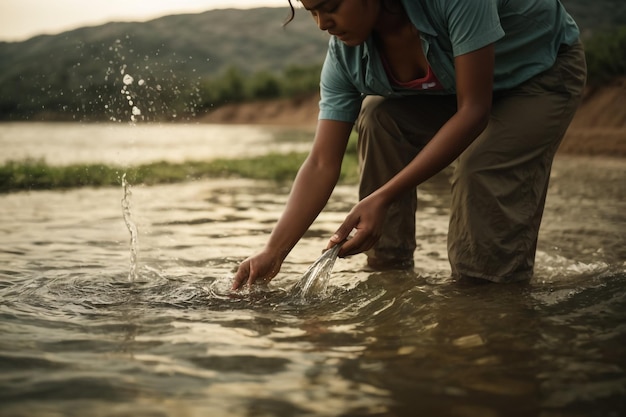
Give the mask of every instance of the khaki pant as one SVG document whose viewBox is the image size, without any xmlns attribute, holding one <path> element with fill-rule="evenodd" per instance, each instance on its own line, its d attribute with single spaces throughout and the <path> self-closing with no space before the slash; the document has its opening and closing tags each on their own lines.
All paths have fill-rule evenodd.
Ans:
<svg viewBox="0 0 626 417">
<path fill-rule="evenodd" d="M 586 79 L 586 66 L 582 44 L 578 44 L 562 47 L 554 66 L 514 89 L 494 94 L 491 117 L 486 129 L 455 162 L 452 180 L 452 203 L 448 239 L 448 253 L 453 275 L 480 278 L 496 282 L 510 282 L 532 278 L 539 227 L 543 212 L 553 158 L 580 101 Z M 361 173 L 359 194 L 362 199 L 381 186 L 408 164 L 437 131 L 456 112 L 456 97 L 420 95 L 400 98 L 369 97 L 365 99 L 357 124 Z M 383 235 L 377 244 L 367 255 L 376 260 L 412 260 L 416 244 L 415 213 L 417 206 L 416 189 L 399 197 L 388 212 Z"/>
</svg>

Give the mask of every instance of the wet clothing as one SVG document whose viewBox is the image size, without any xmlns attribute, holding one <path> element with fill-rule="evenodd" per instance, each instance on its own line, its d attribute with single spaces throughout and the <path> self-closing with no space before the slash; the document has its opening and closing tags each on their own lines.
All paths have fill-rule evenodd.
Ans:
<svg viewBox="0 0 626 417">
<path fill-rule="evenodd" d="M 453 59 L 494 42 L 496 54 L 492 111 L 488 126 L 455 162 L 452 180 L 452 202 L 448 241 L 449 258 L 453 275 L 481 278 L 497 282 L 526 280 L 532 278 L 538 233 L 544 206 L 553 157 L 580 101 L 586 77 L 585 59 L 577 27 L 558 1 L 532 0 L 405 0 L 404 4 L 410 19 L 420 32 L 423 49 L 434 74 L 443 87 L 440 91 L 421 91 L 400 86 L 390 82 L 372 40 L 356 47 L 349 47 L 335 39 L 331 39 L 321 78 L 320 118 L 351 122 L 357 120 L 361 174 L 359 193 L 362 199 L 384 184 L 407 165 L 456 111 Z M 416 191 L 412 190 L 399 197 L 388 210 L 381 239 L 367 254 L 370 259 L 395 261 L 412 260 L 416 244 L 415 211 L 417 207 Z"/>
</svg>

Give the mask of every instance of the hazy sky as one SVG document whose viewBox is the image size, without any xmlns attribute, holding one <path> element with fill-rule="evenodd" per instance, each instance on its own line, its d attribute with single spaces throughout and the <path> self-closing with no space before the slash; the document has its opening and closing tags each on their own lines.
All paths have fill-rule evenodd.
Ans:
<svg viewBox="0 0 626 417">
<path fill-rule="evenodd" d="M 88 0 L 0 0 L 0 41 L 16 41 L 23 40 L 35 35 L 44 34 L 54 34 L 79 27 L 97 25 L 112 21 L 143 21 L 170 14 L 201 12 L 207 10 L 217 8 L 244 8 L 270 6 L 282 6 L 287 7 L 287 0 Z"/>
</svg>

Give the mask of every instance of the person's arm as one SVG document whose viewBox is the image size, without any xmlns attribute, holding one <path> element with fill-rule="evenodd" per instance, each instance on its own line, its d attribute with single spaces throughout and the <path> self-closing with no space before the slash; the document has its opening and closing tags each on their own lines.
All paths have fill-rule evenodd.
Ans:
<svg viewBox="0 0 626 417">
<path fill-rule="evenodd" d="M 318 124 L 312 150 L 300 168 L 294 182 L 284 211 L 272 232 L 264 249 L 259 253 L 247 259 L 240 265 L 234 278 L 232 289 L 240 289 L 244 284 L 251 285 L 258 281 L 267 282 L 277 274 L 285 258 L 310 226 L 325 206 L 339 178 L 343 158 L 352 127 L 351 123 L 328 120 L 320 120 Z"/>
<path fill-rule="evenodd" d="M 396 197 L 422 183 L 452 163 L 480 134 L 487 125 L 491 109 L 493 85 L 494 61 L 494 46 L 492 44 L 478 50 L 456 57 L 455 62 L 457 93 L 457 111 L 441 128 L 431 140 L 407 166 L 389 181 L 354 207 L 330 241 L 328 246 L 330 247 L 346 239 L 352 230 L 356 230 L 354 237 L 342 245 L 339 255 L 343 257 L 363 252 L 371 248 L 380 237 L 385 214 L 389 206 Z"/>
</svg>

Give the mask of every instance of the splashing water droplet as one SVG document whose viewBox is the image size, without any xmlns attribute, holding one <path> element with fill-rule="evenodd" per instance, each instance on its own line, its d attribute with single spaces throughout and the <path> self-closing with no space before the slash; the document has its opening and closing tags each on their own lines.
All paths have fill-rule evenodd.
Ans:
<svg viewBox="0 0 626 417">
<path fill-rule="evenodd" d="M 129 74 L 125 74 L 123 78 L 123 83 L 126 85 L 130 85 L 134 82 L 134 78 Z"/>
<path fill-rule="evenodd" d="M 313 296 L 323 296 L 326 291 L 330 277 L 331 270 L 337 258 L 341 245 L 342 244 L 338 244 L 333 247 L 322 254 L 309 268 L 297 283 L 291 288 L 290 293 L 293 298 L 303 302 L 308 300 Z"/>
<path fill-rule="evenodd" d="M 128 278 L 130 282 L 135 282 L 137 275 L 137 252 L 138 230 L 136 225 L 132 219 L 131 212 L 131 198 L 132 194 L 130 185 L 126 180 L 126 173 L 124 173 L 122 177 L 123 197 L 121 201 L 123 217 L 125 223 L 130 233 L 130 266 Z"/>
<path fill-rule="evenodd" d="M 141 115 L 141 111 L 137 106 L 133 106 L 132 111 L 132 115 L 137 116 Z"/>
</svg>

